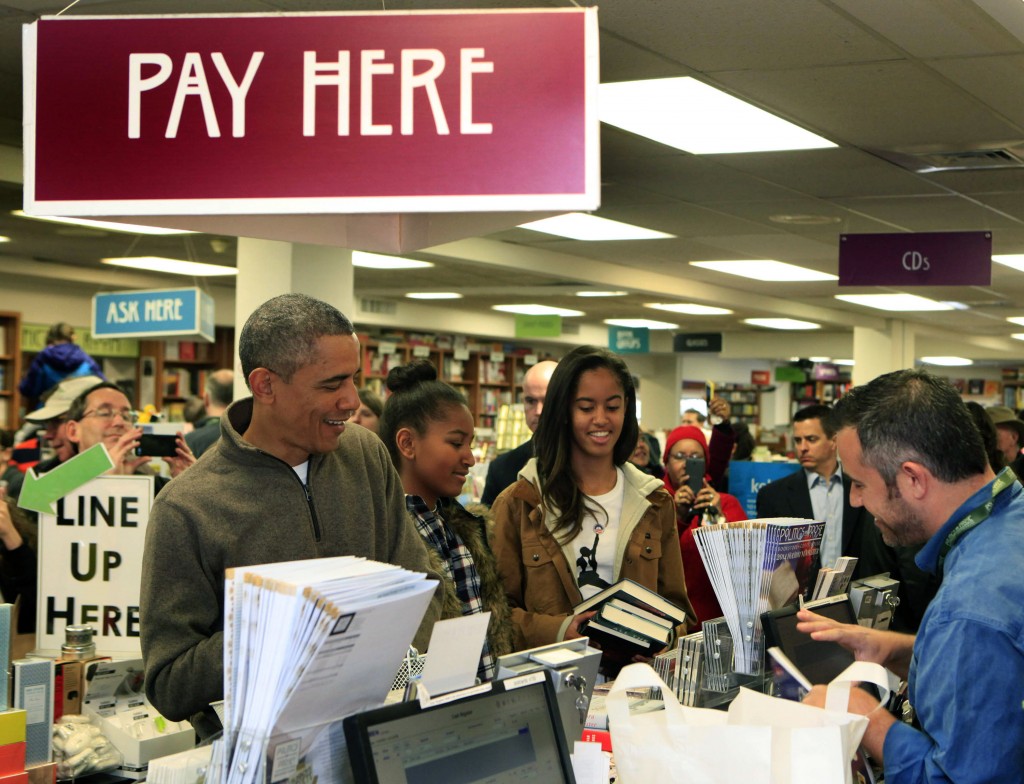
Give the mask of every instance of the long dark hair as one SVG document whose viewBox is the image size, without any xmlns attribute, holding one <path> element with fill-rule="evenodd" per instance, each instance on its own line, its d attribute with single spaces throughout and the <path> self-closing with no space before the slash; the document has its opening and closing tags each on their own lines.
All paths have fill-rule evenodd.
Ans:
<svg viewBox="0 0 1024 784">
<path fill-rule="evenodd" d="M 581 375 L 588 371 L 604 368 L 613 373 L 623 388 L 624 402 L 624 419 L 622 429 L 613 449 L 613 464 L 618 467 L 626 462 L 636 447 L 639 431 L 636 415 L 636 392 L 632 377 L 624 361 L 607 349 L 593 346 L 580 346 L 559 361 L 547 388 L 544 406 L 534 438 L 542 504 L 547 510 L 558 509 L 558 516 L 554 523 L 554 530 L 563 542 L 571 541 L 580 532 L 587 509 L 585 495 L 579 488 L 577 478 L 573 472 L 571 459 L 573 446 L 572 413 Z"/>
</svg>

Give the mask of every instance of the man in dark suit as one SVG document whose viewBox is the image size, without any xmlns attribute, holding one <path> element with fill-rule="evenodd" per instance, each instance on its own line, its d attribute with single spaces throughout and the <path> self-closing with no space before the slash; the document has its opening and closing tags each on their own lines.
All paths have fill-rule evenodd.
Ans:
<svg viewBox="0 0 1024 784">
<path fill-rule="evenodd" d="M 533 455 L 532 436 L 531 439 L 512 450 L 496 457 L 489 466 L 484 490 L 481 497 L 481 502 L 490 506 L 501 492 L 517 480 L 519 472 Z M 532 435 L 536 430 L 542 410 L 548 384 L 557 362 L 546 360 L 535 364 L 526 371 L 523 378 L 523 401 L 526 423 Z"/>
</svg>

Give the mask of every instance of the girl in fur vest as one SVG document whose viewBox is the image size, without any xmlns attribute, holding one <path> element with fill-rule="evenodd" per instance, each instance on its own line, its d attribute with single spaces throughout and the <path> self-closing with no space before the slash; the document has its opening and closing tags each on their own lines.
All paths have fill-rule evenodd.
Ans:
<svg viewBox="0 0 1024 784">
<path fill-rule="evenodd" d="M 475 424 L 464 395 L 438 379 L 435 367 L 426 359 L 391 369 L 386 382 L 390 392 L 379 424 L 381 436 L 404 485 L 407 508 L 428 548 L 437 572 L 445 575 L 443 619 L 487 611 L 492 612 L 478 670 L 480 680 L 494 679 L 496 658 L 517 649 L 510 613 L 488 541 L 485 520 L 470 513 L 456 500 L 475 461 L 472 451 Z"/>
</svg>

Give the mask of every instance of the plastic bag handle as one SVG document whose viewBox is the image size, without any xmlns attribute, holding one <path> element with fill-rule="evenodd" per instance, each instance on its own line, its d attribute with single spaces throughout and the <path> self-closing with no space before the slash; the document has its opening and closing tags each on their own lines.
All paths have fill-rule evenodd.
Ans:
<svg viewBox="0 0 1024 784">
<path fill-rule="evenodd" d="M 824 709 L 832 712 L 847 713 L 849 700 L 850 688 L 857 683 L 870 683 L 876 686 L 881 694 L 881 705 L 887 704 L 890 696 L 898 687 L 898 678 L 879 664 L 865 661 L 855 661 L 828 684 Z"/>
</svg>

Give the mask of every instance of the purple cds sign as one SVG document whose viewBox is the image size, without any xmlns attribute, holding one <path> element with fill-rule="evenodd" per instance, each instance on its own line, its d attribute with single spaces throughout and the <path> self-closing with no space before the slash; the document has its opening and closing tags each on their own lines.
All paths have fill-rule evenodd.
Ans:
<svg viewBox="0 0 1024 784">
<path fill-rule="evenodd" d="M 991 285 L 992 232 L 975 231 L 970 232 L 896 233 L 870 234 L 841 234 L 839 246 L 839 286 L 897 285 L 902 286 Z"/>
</svg>

